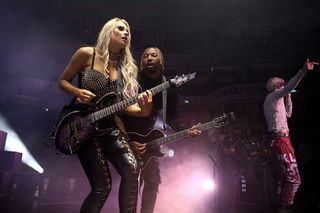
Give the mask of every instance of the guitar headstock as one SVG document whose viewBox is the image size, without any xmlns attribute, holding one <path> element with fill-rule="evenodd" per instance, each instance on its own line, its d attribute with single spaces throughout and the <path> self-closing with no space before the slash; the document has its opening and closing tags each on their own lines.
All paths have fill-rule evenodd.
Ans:
<svg viewBox="0 0 320 213">
<path fill-rule="evenodd" d="M 185 75 L 183 73 L 181 76 L 177 76 L 174 78 L 169 80 L 171 86 L 174 87 L 179 87 L 185 83 L 195 78 L 196 72 L 193 73 Z"/>
<path fill-rule="evenodd" d="M 236 119 L 235 116 L 233 112 L 228 112 L 230 113 L 223 113 L 223 115 L 215 118 L 212 120 L 214 123 L 215 127 L 221 127 L 229 124 L 230 122 L 235 120 Z"/>
</svg>

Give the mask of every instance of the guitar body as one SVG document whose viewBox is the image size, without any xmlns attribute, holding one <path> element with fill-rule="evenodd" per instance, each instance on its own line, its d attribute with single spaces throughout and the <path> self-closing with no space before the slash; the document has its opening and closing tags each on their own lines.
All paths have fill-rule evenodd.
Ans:
<svg viewBox="0 0 320 213">
<path fill-rule="evenodd" d="M 149 134 L 143 135 L 133 132 L 129 132 L 127 133 L 130 140 L 130 141 L 134 141 L 145 144 L 156 139 L 165 137 L 165 135 L 162 131 L 158 130 L 153 130 L 148 133 Z M 156 147 L 152 147 L 147 144 L 147 148 L 145 153 L 141 156 L 140 155 L 136 155 L 138 159 L 141 169 L 144 169 L 148 163 L 152 158 L 159 157 L 163 157 L 164 155 L 160 150 L 160 146 Z"/>
<path fill-rule="evenodd" d="M 58 123 L 56 129 L 55 133 L 54 140 L 56 147 L 61 153 L 69 155 L 74 154 L 86 141 L 94 136 L 101 136 L 109 132 L 114 125 L 114 120 L 112 115 L 106 117 L 96 122 L 92 122 L 89 115 L 93 113 L 109 106 L 113 104 L 117 97 L 115 93 L 108 93 L 97 101 L 94 105 L 89 108 L 85 109 L 77 109 L 77 106 L 71 108 L 75 110 L 66 109 L 72 112 L 63 112 L 59 114 L 65 114 Z"/>
</svg>

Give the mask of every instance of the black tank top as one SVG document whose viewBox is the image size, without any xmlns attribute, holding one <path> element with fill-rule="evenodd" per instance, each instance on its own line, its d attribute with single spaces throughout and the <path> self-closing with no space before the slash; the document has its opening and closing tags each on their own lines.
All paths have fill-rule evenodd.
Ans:
<svg viewBox="0 0 320 213">
<path fill-rule="evenodd" d="M 96 98 L 97 100 L 107 93 L 113 92 L 115 93 L 119 93 L 119 91 L 118 80 L 110 80 L 109 75 L 105 74 L 100 71 L 94 69 L 95 55 L 96 55 L 95 48 L 93 48 L 93 54 L 91 68 L 83 71 L 79 74 L 79 79 L 78 84 L 79 88 L 86 89 L 90 91 L 96 95 L 97 96 Z"/>
</svg>

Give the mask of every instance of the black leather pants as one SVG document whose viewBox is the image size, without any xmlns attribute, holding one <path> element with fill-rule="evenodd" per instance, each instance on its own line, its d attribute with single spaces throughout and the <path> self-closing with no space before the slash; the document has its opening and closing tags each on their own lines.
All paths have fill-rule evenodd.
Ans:
<svg viewBox="0 0 320 213">
<path fill-rule="evenodd" d="M 114 130 L 110 135 L 99 138 L 95 138 L 88 141 L 81 148 L 78 153 L 79 158 L 82 166 L 90 183 L 91 191 L 86 198 L 82 205 L 80 212 L 83 213 L 96 213 L 100 212 L 111 190 L 111 186 L 112 184 L 110 170 L 107 161 L 110 161 L 121 176 L 121 180 L 119 192 L 119 207 L 121 213 L 136 213 L 138 186 L 138 167 L 137 162 L 126 140 L 120 135 L 118 130 Z"/>
</svg>

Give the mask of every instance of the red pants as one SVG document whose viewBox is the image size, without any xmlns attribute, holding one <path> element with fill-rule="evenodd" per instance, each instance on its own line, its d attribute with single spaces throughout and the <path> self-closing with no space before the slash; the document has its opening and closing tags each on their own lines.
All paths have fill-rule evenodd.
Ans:
<svg viewBox="0 0 320 213">
<path fill-rule="evenodd" d="M 296 192 L 301 183 L 301 181 L 298 169 L 296 160 L 291 143 L 290 137 L 275 137 L 272 141 L 272 149 L 275 154 L 277 158 L 277 162 L 280 167 L 280 171 L 278 184 L 278 188 L 277 192 L 279 201 L 281 205 L 289 206 L 293 204 L 293 200 Z"/>
</svg>

